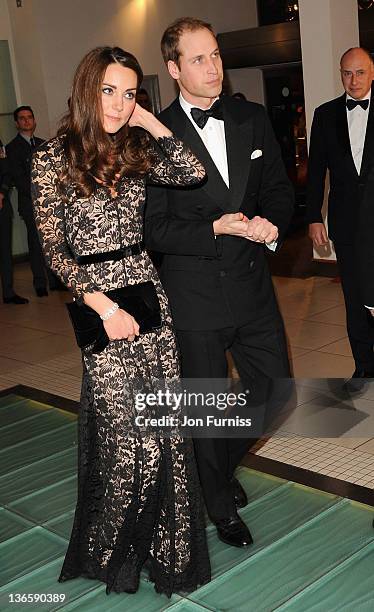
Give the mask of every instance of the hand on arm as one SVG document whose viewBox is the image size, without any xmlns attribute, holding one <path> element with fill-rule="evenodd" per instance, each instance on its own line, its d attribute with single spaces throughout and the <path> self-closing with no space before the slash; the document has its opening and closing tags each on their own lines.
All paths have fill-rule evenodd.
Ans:
<svg viewBox="0 0 374 612">
<path fill-rule="evenodd" d="M 241 237 L 245 238 L 247 234 L 248 220 L 242 212 L 238 212 L 236 213 L 225 213 L 218 219 L 213 222 L 213 231 L 216 236 L 223 235 L 229 235 Z"/>
<path fill-rule="evenodd" d="M 314 247 L 326 246 L 329 242 L 326 229 L 324 223 L 311 223 L 309 226 L 309 236 L 313 242 Z"/>
<path fill-rule="evenodd" d="M 265 218 L 255 216 L 248 222 L 247 229 L 247 233 L 246 238 L 252 241 L 261 243 L 270 244 L 277 240 L 279 235 L 277 227 Z"/>
</svg>

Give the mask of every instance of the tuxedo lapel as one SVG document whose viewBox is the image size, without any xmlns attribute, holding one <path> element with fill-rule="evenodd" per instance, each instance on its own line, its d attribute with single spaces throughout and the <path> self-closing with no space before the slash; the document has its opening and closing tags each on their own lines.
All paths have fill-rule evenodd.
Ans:
<svg viewBox="0 0 374 612">
<path fill-rule="evenodd" d="M 229 195 L 229 190 L 198 133 L 176 99 L 172 108 L 173 112 L 170 127 L 177 136 L 188 145 L 204 166 L 206 171 L 207 177 L 201 187 L 225 213 L 228 209 L 230 200 Z"/>
<path fill-rule="evenodd" d="M 348 126 L 346 106 L 346 95 L 344 94 L 338 99 L 338 103 L 336 117 L 336 134 L 338 142 L 340 146 L 343 157 L 346 158 L 349 165 L 357 177 L 358 174 L 354 162 L 351 149 Z"/>
<path fill-rule="evenodd" d="M 247 185 L 251 162 L 251 157 L 253 138 L 253 125 L 251 121 L 239 125 L 228 109 L 224 106 L 225 133 L 227 154 L 230 186 L 230 201 L 232 210 L 238 211 L 242 204 L 245 190 Z"/>
<path fill-rule="evenodd" d="M 364 176 L 368 169 L 371 168 L 374 157 L 374 101 L 372 97 L 369 109 L 369 113 L 366 131 L 362 161 L 361 165 L 360 176 Z"/>
</svg>

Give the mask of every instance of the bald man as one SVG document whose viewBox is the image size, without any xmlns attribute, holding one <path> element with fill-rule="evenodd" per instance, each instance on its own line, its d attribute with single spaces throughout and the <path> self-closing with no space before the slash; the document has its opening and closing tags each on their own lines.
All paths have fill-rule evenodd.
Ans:
<svg viewBox="0 0 374 612">
<path fill-rule="evenodd" d="M 344 388 L 350 392 L 360 391 L 374 374 L 374 321 L 365 305 L 359 284 L 355 244 L 363 196 L 374 159 L 374 103 L 372 99 L 372 83 L 374 76 L 374 65 L 370 55 L 364 48 L 350 48 L 343 55 L 340 62 L 341 77 L 345 93 L 341 96 L 318 107 L 315 111 L 311 130 L 308 171 L 307 214 L 309 225 L 309 235 L 315 247 L 327 245 L 328 237 L 321 213 L 323 203 L 326 173 L 329 169 L 330 187 L 328 206 L 328 227 L 329 237 L 333 242 L 339 267 L 345 301 L 348 335 L 355 364 L 355 370 L 351 379 L 345 382 Z"/>
</svg>

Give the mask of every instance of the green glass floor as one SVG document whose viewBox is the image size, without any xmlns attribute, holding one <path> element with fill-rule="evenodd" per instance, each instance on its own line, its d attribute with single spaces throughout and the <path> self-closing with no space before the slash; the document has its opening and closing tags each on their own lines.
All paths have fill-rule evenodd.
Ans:
<svg viewBox="0 0 374 612">
<path fill-rule="evenodd" d="M 374 508 L 327 493 L 242 467 L 238 471 L 238 476 L 248 494 L 250 504 L 239 513 L 250 527 L 255 544 L 246 549 L 236 549 L 225 545 L 217 539 L 214 527 L 210 524 L 207 529 L 213 576 L 210 583 L 186 597 L 174 595 L 170 600 L 155 593 L 152 585 L 143 578 L 137 595 L 113 594 L 106 596 L 104 585 L 98 581 L 79 579 L 60 584 L 57 580 L 69 538 L 75 503 L 76 481 L 76 417 L 71 413 L 12 394 L 0 398 L 0 609 L 4 612 L 16 609 L 98 611 L 126 610 L 147 612 L 168 609 L 182 612 L 211 610 L 218 611 L 268 612 L 273 610 L 295 612 L 367 611 L 374 609 Z M 14 604 L 16 594 L 35 594 L 56 594 L 50 603 Z"/>
</svg>

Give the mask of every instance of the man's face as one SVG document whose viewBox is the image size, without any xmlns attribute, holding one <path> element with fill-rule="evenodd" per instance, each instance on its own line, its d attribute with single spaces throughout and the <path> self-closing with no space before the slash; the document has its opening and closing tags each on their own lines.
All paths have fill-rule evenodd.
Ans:
<svg viewBox="0 0 374 612">
<path fill-rule="evenodd" d="M 19 132 L 27 134 L 32 136 L 35 130 L 36 126 L 35 119 L 32 112 L 28 110 L 20 110 L 17 116 L 16 125 Z"/>
<path fill-rule="evenodd" d="M 362 49 L 352 49 L 343 59 L 341 63 L 341 77 L 345 92 L 355 99 L 360 99 L 365 97 L 370 90 L 374 76 L 374 68 L 373 63 L 367 55 Z"/>
<path fill-rule="evenodd" d="M 222 62 L 216 40 L 212 33 L 206 27 L 192 32 L 188 31 L 182 34 L 179 41 L 179 48 L 180 52 L 179 65 L 171 61 L 168 62 L 168 69 L 172 77 L 177 81 L 183 96 L 190 104 L 195 104 L 203 108 L 210 106 L 211 102 L 220 94 L 222 89 L 223 73 Z"/>
</svg>

